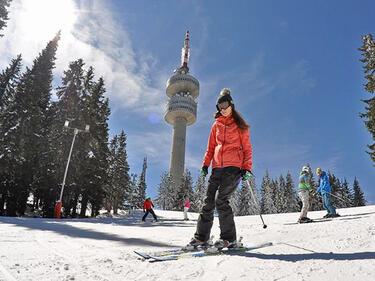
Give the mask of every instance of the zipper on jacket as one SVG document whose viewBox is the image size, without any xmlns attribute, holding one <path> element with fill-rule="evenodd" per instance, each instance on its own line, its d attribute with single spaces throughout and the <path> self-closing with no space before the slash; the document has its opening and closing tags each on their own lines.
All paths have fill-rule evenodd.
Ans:
<svg viewBox="0 0 375 281">
<path fill-rule="evenodd" d="M 225 120 L 224 125 L 225 126 L 224 129 L 224 138 L 222 148 L 222 162 L 221 160 L 222 164 L 221 162 L 221 167 L 223 167 L 223 153 L 225 141 L 226 127 L 226 121 L 228 120 Z"/>
</svg>

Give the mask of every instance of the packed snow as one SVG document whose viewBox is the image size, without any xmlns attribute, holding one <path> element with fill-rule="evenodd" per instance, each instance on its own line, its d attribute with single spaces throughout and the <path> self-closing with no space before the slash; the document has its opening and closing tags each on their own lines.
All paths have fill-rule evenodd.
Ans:
<svg viewBox="0 0 375 281">
<path fill-rule="evenodd" d="M 355 208 L 337 209 L 341 217 L 326 221 L 304 224 L 296 224 L 298 213 L 263 215 L 264 220 L 268 227 L 264 230 L 259 216 L 235 217 L 238 236 L 243 236 L 243 243 L 250 246 L 265 242 L 273 242 L 273 246 L 238 254 L 202 257 L 150 263 L 139 258 L 133 251 L 152 253 L 167 249 L 179 248 L 187 243 L 194 234 L 198 214 L 189 213 L 190 221 L 183 221 L 183 212 L 177 212 L 154 210 L 159 217 L 159 222 L 152 222 L 150 214 L 145 223 L 141 221 L 142 211 L 137 209 L 131 213 L 117 216 L 86 219 L 53 219 L 0 217 L 0 280 L 138 280 L 231 280 L 331 280 L 355 280 L 366 281 L 375 280 L 375 205 Z M 315 211 L 308 214 L 311 219 L 322 218 L 326 211 Z M 218 221 L 216 217 L 211 234 L 219 238 Z"/>
</svg>

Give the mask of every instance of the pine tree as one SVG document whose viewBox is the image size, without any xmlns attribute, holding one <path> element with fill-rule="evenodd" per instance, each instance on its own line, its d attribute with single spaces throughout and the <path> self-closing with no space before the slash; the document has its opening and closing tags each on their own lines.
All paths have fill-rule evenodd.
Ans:
<svg viewBox="0 0 375 281">
<path fill-rule="evenodd" d="M 328 177 L 331 189 L 331 198 L 333 206 L 334 206 L 337 208 L 343 207 L 342 206 L 342 200 L 338 199 L 341 193 L 341 183 L 339 179 L 332 173 L 329 170 L 328 172 Z"/>
<path fill-rule="evenodd" d="M 82 197 L 82 203 L 81 216 L 84 216 L 87 204 L 90 200 L 93 209 L 92 216 L 98 215 L 100 209 L 103 205 L 104 197 L 104 188 L 108 183 L 109 180 L 107 176 L 108 170 L 108 158 L 109 154 L 108 143 L 108 119 L 110 114 L 109 103 L 108 99 L 104 97 L 105 92 L 104 81 L 101 77 L 97 82 L 91 83 L 93 72 L 92 66 L 86 73 L 86 78 L 84 82 L 84 90 L 82 95 L 84 107 L 84 124 L 90 124 L 90 136 L 86 136 L 88 143 L 87 166 L 87 173 L 92 180 L 89 183 L 85 182 L 82 186 L 87 187 L 81 191 Z M 122 177 L 123 182 L 121 189 L 125 192 L 129 185 L 129 177 L 128 173 L 129 169 L 126 158 L 126 137 L 123 131 L 118 137 L 119 147 L 124 161 L 123 166 L 117 168 L 122 168 L 118 175 Z M 115 215 L 119 206 L 122 206 L 125 195 L 112 202 Z"/>
<path fill-rule="evenodd" d="M 164 210 L 169 210 L 170 202 L 170 193 L 169 195 L 170 187 L 170 182 L 169 173 L 165 172 L 161 174 L 161 181 L 158 186 L 158 195 L 155 201 L 155 204 L 160 207 Z"/>
<path fill-rule="evenodd" d="M 361 113 L 360 116 L 364 121 L 365 125 L 367 129 L 370 133 L 374 142 L 375 140 L 375 95 L 374 97 L 375 89 L 375 42 L 372 35 L 368 34 L 369 35 L 362 36 L 363 44 L 359 49 L 363 58 L 359 60 L 365 64 L 363 66 L 365 77 L 363 77 L 369 81 L 365 85 L 365 90 L 373 95 L 371 98 L 362 100 L 365 104 L 365 113 Z M 373 162 L 375 163 L 375 143 L 368 145 L 369 151 L 366 152 L 370 155 Z"/>
<path fill-rule="evenodd" d="M 288 196 L 286 188 L 286 183 L 284 178 L 283 175 L 280 175 L 279 180 L 279 193 L 280 191 L 279 198 L 279 212 L 282 213 L 286 213 L 288 210 Z"/>
<path fill-rule="evenodd" d="M 126 144 L 126 136 L 123 130 L 119 135 L 115 135 L 112 139 L 110 143 L 109 169 L 108 174 L 108 182 L 109 182 L 105 191 L 110 201 L 113 208 L 113 212 L 117 215 L 117 210 L 123 203 L 126 199 L 129 203 L 130 193 L 130 185 L 129 166 L 127 161 Z"/>
<path fill-rule="evenodd" d="M 243 180 L 240 188 L 238 192 L 237 190 L 238 196 L 238 205 L 235 214 L 239 216 L 243 216 L 250 215 L 251 213 L 251 208 L 253 204 L 253 201 L 251 197 L 251 194 L 249 186 Z"/>
<path fill-rule="evenodd" d="M 0 0 L 0 31 L 5 27 L 7 26 L 6 21 L 9 20 L 8 15 L 8 9 L 10 5 L 11 0 Z M 3 34 L 0 34 L 0 37 L 3 37 Z"/>
<path fill-rule="evenodd" d="M 178 211 L 183 210 L 183 205 L 185 196 L 187 196 L 190 198 L 194 197 L 193 196 L 193 180 L 191 174 L 191 172 L 187 169 L 186 169 L 183 176 L 181 183 L 178 189 L 178 191 L 175 195 L 173 202 L 173 206 L 172 210 L 174 210 Z"/>
<path fill-rule="evenodd" d="M 249 204 L 249 215 L 252 215 L 259 214 L 261 210 L 260 209 L 260 205 L 259 194 L 256 186 L 255 179 L 255 178 L 252 174 L 248 181 L 250 185 L 249 191 L 250 191 L 251 198 Z"/>
<path fill-rule="evenodd" d="M 353 193 L 354 191 L 353 198 L 353 206 L 364 206 L 366 205 L 366 201 L 364 195 L 364 194 L 361 189 L 359 185 L 359 183 L 357 179 L 355 177 L 353 185 Z"/>
<path fill-rule="evenodd" d="M 65 210 L 65 214 L 74 217 L 78 215 L 77 211 L 79 211 L 81 217 L 85 217 L 87 208 L 91 208 L 91 216 L 96 216 L 104 203 L 104 187 L 108 185 L 108 159 L 109 155 L 108 140 L 108 120 L 110 112 L 108 99 L 104 98 L 105 91 L 104 80 L 100 77 L 98 81 L 94 81 L 94 71 L 92 67 L 85 70 L 82 58 L 70 63 L 68 71 L 64 71 L 62 79 L 62 84 L 57 90 L 58 101 L 54 103 L 51 108 L 54 118 L 50 137 L 55 145 L 49 149 L 54 152 L 54 163 L 66 163 L 72 140 L 72 130 L 62 130 L 62 125 L 67 119 L 69 122 L 69 128 L 76 128 L 82 131 L 86 125 L 90 125 L 90 130 L 89 134 L 80 134 L 76 137 L 70 162 L 69 169 L 63 196 L 63 205 Z M 65 170 L 65 165 L 59 165 L 54 170 L 55 178 L 62 178 Z"/>
<path fill-rule="evenodd" d="M 229 201 L 229 205 L 231 206 L 233 214 L 235 215 L 239 215 L 240 202 L 241 198 L 241 193 L 240 195 L 241 190 L 237 187 L 236 188 L 230 197 Z"/>
<path fill-rule="evenodd" d="M 142 208 L 143 205 L 146 198 L 146 187 L 147 189 L 146 180 L 146 176 L 147 162 L 147 158 L 146 156 L 143 160 L 143 162 L 142 171 L 137 185 L 136 200 L 136 205 L 138 208 Z"/>
<path fill-rule="evenodd" d="M 281 211 L 281 201 L 280 194 L 279 185 L 277 180 L 271 180 L 272 199 L 272 200 L 274 203 L 275 211 L 276 213 L 280 213 Z"/>
<path fill-rule="evenodd" d="M 204 201 L 206 197 L 207 187 L 205 179 L 206 178 L 199 174 L 195 185 L 195 190 L 193 198 L 191 202 L 191 210 L 194 212 L 201 212 L 202 208 L 204 205 Z"/>
<path fill-rule="evenodd" d="M 138 175 L 133 173 L 130 176 L 130 187 L 129 185 L 130 191 L 129 197 L 130 207 L 133 208 L 137 208 L 137 181 Z M 141 205 L 140 207 L 142 207 Z"/>
<path fill-rule="evenodd" d="M 13 58 L 10 64 L 0 75 L 0 116 L 10 104 L 14 97 L 16 86 L 19 81 L 20 71 L 22 58 L 20 54 L 14 60 Z M 7 120 L 1 120 L 0 125 L 4 123 Z"/>
<path fill-rule="evenodd" d="M 273 200 L 273 196 L 272 183 L 267 170 L 266 173 L 262 180 L 261 187 L 261 192 L 262 196 L 261 203 L 261 207 L 262 213 L 267 214 L 277 213 L 276 212 L 276 208 L 275 203 Z"/>
<path fill-rule="evenodd" d="M 343 200 L 343 204 L 342 207 L 350 207 L 352 206 L 351 202 L 353 202 L 353 200 L 352 195 L 350 190 L 349 185 L 346 179 L 344 179 L 343 183 L 342 181 L 342 186 L 341 193 L 340 195 Z"/>
<path fill-rule="evenodd" d="M 53 154 L 54 159 L 53 163 L 58 163 L 54 172 L 54 176 L 57 180 L 55 188 L 56 192 L 60 192 L 62 182 L 73 137 L 73 130 L 63 127 L 66 120 L 69 121 L 69 127 L 74 128 L 83 129 L 85 125 L 84 115 L 85 109 L 82 97 L 84 90 L 85 73 L 84 68 L 84 63 L 82 58 L 70 63 L 68 70 L 64 71 L 62 78 L 62 85 L 58 87 L 56 94 L 59 100 L 54 102 L 51 108 L 54 116 L 50 137 L 52 145 L 50 149 Z M 71 157 L 62 200 L 65 216 L 76 216 L 77 212 L 76 208 L 81 191 L 80 188 L 85 185 L 82 180 L 87 180 L 88 174 L 88 165 L 87 161 L 89 152 L 89 140 L 91 134 L 78 134 L 75 140 L 74 147 Z"/>
<path fill-rule="evenodd" d="M 12 150 L 9 150 L 10 144 L 5 142 L 9 139 L 5 137 L 11 128 L 4 126 L 8 121 L 6 118 L 12 114 L 7 111 L 9 105 L 13 102 L 17 84 L 18 84 L 20 76 L 21 60 L 21 55 L 18 55 L 17 58 L 12 60 L 10 64 L 0 75 L 0 156 L 0 167 L 3 167 L 0 170 L 0 215 L 3 215 L 4 211 L 4 207 L 8 191 L 11 187 L 11 183 L 14 182 L 13 170 L 11 169 L 13 160 Z"/>
<path fill-rule="evenodd" d="M 287 207 L 287 212 L 294 212 L 299 211 L 299 206 L 297 202 L 297 197 L 292 177 L 289 171 L 288 172 L 286 178 L 286 189 Z"/>
<path fill-rule="evenodd" d="M 60 37 L 60 32 L 51 40 L 34 61 L 31 69 L 27 68 L 25 73 L 21 76 L 15 92 L 13 100 L 4 113 L 4 117 L 7 122 L 1 129 L 5 133 L 4 142 L 6 146 L 5 148 L 13 158 L 12 162 L 8 162 L 8 169 L 12 171 L 14 180 L 9 190 L 7 201 L 7 209 L 8 215 L 24 214 L 29 193 L 35 191 L 43 183 L 40 182 L 41 176 L 39 172 L 43 165 L 44 155 L 40 155 L 41 148 L 45 147 L 48 141 L 46 135 L 47 128 L 45 128 L 47 115 L 51 96 L 52 69 L 54 68 L 57 43 Z"/>
</svg>

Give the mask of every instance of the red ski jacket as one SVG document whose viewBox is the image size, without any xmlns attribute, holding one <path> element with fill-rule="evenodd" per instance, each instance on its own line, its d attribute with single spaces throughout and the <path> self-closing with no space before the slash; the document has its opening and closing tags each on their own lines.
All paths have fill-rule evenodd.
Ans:
<svg viewBox="0 0 375 281">
<path fill-rule="evenodd" d="M 145 201 L 143 206 L 143 210 L 149 210 L 153 208 L 151 207 L 155 207 L 154 206 L 151 200 L 150 201 L 146 200 Z"/>
<path fill-rule="evenodd" d="M 231 115 L 226 117 L 221 116 L 216 119 L 211 129 L 207 147 L 203 162 L 203 166 L 210 166 L 212 160 L 212 168 L 233 166 L 248 170 L 252 170 L 252 149 L 250 139 L 249 130 L 240 131 L 232 116 Z"/>
</svg>

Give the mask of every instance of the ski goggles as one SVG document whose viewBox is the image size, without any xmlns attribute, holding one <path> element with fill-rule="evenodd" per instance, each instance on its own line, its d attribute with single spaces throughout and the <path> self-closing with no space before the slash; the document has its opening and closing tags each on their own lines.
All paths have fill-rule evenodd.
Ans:
<svg viewBox="0 0 375 281">
<path fill-rule="evenodd" d="M 217 105 L 219 110 L 222 111 L 220 110 L 224 110 L 226 109 L 231 105 L 228 101 L 225 101 Z"/>
</svg>

